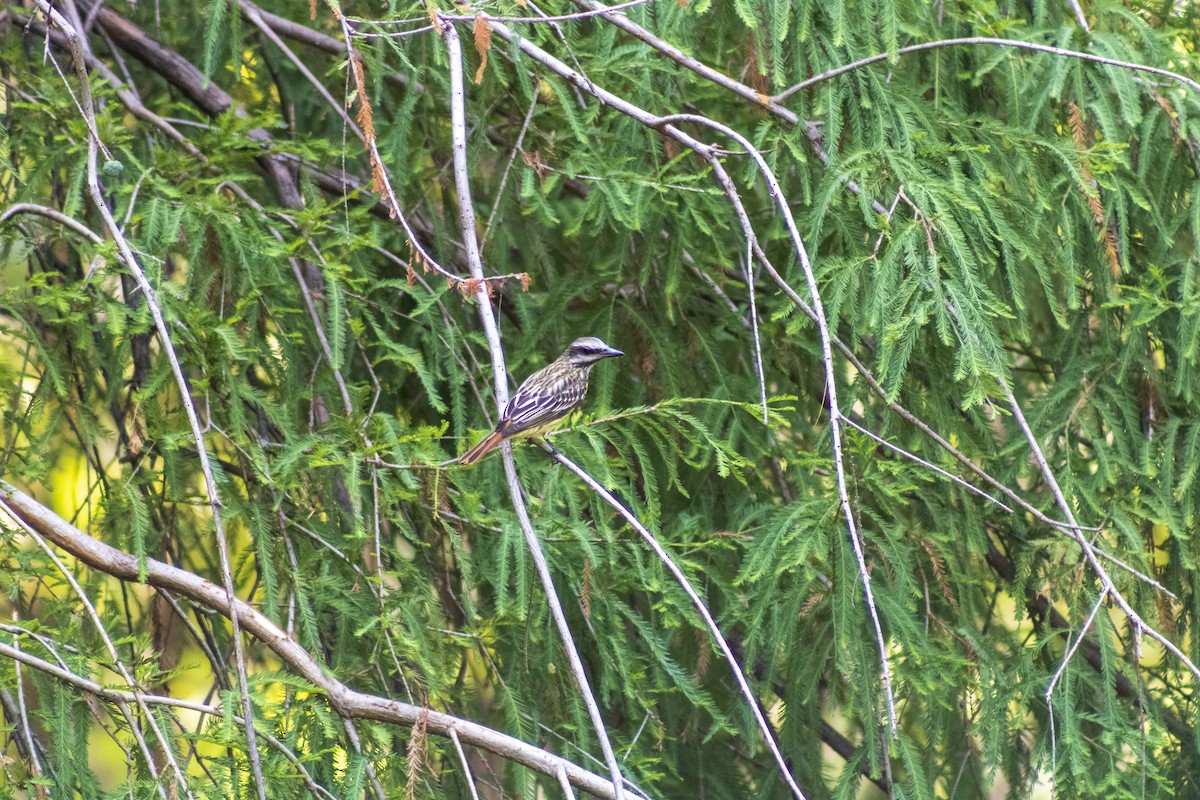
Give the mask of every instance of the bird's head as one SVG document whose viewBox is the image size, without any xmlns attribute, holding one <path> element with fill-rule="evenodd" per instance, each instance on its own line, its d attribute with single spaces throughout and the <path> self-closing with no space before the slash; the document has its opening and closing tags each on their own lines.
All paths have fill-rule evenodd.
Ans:
<svg viewBox="0 0 1200 800">
<path fill-rule="evenodd" d="M 574 341 L 563 354 L 561 358 L 577 368 L 584 369 L 589 368 L 602 359 L 607 358 L 622 356 L 623 352 L 607 345 L 597 337 L 583 337 Z"/>
</svg>

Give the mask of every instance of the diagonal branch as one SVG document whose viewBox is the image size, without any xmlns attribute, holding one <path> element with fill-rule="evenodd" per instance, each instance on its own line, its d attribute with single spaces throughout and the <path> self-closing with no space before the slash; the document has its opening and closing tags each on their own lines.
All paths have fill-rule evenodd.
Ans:
<svg viewBox="0 0 1200 800">
<path fill-rule="evenodd" d="M 992 45 L 1046 53 L 1062 57 L 1072 58 L 1133 71 L 1159 75 L 1181 83 L 1195 91 L 1200 93 L 1200 83 L 1177 72 L 1145 65 L 1037 43 L 991 37 L 964 37 L 922 43 L 899 48 L 893 53 L 876 54 L 826 71 L 811 77 L 787 89 L 770 99 L 775 102 L 781 102 L 799 91 L 834 77 L 907 53 L 953 46 L 972 45 Z"/>
</svg>

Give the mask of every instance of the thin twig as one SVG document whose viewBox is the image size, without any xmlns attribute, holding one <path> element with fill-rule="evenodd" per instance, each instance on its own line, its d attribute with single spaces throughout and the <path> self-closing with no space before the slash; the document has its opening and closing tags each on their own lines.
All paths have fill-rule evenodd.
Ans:
<svg viewBox="0 0 1200 800">
<path fill-rule="evenodd" d="M 242 12 L 274 45 L 280 49 L 342 120 L 344 125 L 361 141 L 365 140 L 362 131 L 346 111 L 344 105 L 334 98 L 308 67 L 265 21 L 257 8 L 250 5 L 242 6 Z"/>
<path fill-rule="evenodd" d="M 769 426 L 769 413 L 765 373 L 763 360 L 760 331 L 760 325 L 756 300 L 754 268 L 754 260 L 752 240 L 747 239 L 743 265 L 749 303 L 751 328 L 753 341 L 754 366 L 759 388 L 763 427 Z"/>
<path fill-rule="evenodd" d="M 17 203 L 7 208 L 0 216 L 0 224 L 1 224 L 20 214 L 31 214 L 43 216 L 56 222 L 68 228 L 94 244 L 99 245 L 104 243 L 102 237 L 78 221 L 53 208 L 29 203 Z"/>
<path fill-rule="evenodd" d="M 479 800 L 479 796 L 475 787 L 474 781 L 468 760 L 460 739 L 455 729 L 450 727 L 449 736 L 453 743 L 461 765 L 463 770 L 464 777 L 469 789 L 472 800 Z"/>
<path fill-rule="evenodd" d="M 448 270 L 436 261 L 420 242 L 411 224 L 405 215 L 392 186 L 390 174 L 378 149 L 376 138 L 373 133 L 364 137 L 364 145 L 368 152 L 373 174 L 391 216 L 399 221 L 417 261 L 422 267 L 431 269 L 453 283 L 464 284 L 468 280 Z M 357 78 L 361 77 L 362 67 L 361 58 L 353 46 L 354 33 L 350 29 L 349 22 L 337 5 L 331 2 L 330 6 L 342 28 L 345 50 L 348 58 L 347 69 Z M 513 273 L 508 275 L 488 276 L 480 275 L 471 279 L 490 283 L 495 282 L 502 283 L 513 279 L 524 280 L 528 277 L 523 273 Z M 369 100 L 364 96 L 359 98 L 360 104 L 368 104 Z"/>
<path fill-rule="evenodd" d="M 16 701 L 20 732 L 24 739 L 27 755 L 32 768 L 31 772 L 36 776 L 40 776 L 44 769 L 39 756 L 40 742 L 35 739 L 29 719 L 25 700 L 24 683 L 19 661 L 15 661 Z M 14 638 L 13 647 L 19 650 L 19 638 Z M 44 791 L 39 791 L 39 797 L 43 798 L 47 796 Z M 14 619 L 17 614 L 14 610 Z"/>
<path fill-rule="evenodd" d="M 699 76 L 738 95 L 758 107 L 763 108 L 789 126 L 803 125 L 810 147 L 822 164 L 828 164 L 829 158 L 822 145 L 822 137 L 818 125 L 810 121 L 802 122 L 797 114 L 763 93 L 710 67 L 697 59 L 684 53 L 681 49 L 639 25 L 623 14 L 604 14 L 602 18 L 646 44 L 679 65 Z M 861 187 L 852 179 L 846 179 L 845 186 L 851 193 L 858 195 L 862 193 Z M 584 8 L 599 9 L 600 5 L 592 0 L 571 0 L 577 5 Z M 884 215 L 887 209 L 872 199 L 872 209 Z"/>
<path fill-rule="evenodd" d="M 1083 529 L 1077 523 L 1073 512 L 1020 406 L 1003 376 L 997 371 L 995 376 L 1006 395 L 1015 420 L 1025 436 L 1035 460 L 1071 530 L 1074 539 L 1079 545 L 1105 592 L 1112 597 L 1129 620 L 1135 637 L 1145 632 L 1181 661 L 1196 678 L 1200 680 L 1200 668 L 1173 642 L 1153 627 L 1147 624 L 1117 589 L 1111 578 L 1099 561 L 1094 548 L 1083 534 Z"/>
<path fill-rule="evenodd" d="M 1068 0 L 1071 6 L 1077 21 L 1081 28 L 1086 32 L 1090 33 L 1090 28 L 1083 10 L 1078 0 Z"/>
<path fill-rule="evenodd" d="M 1170 78 L 1200 93 L 1200 83 L 1177 72 L 1136 63 L 1109 58 L 1047 45 L 992 37 L 964 37 L 923 43 L 902 47 L 893 52 L 877 54 L 815 75 L 787 89 L 771 98 L 775 102 L 782 102 L 797 92 L 829 79 L 896 56 L 919 51 L 962 45 L 993 45 L 1046 53 L 1063 57 L 1073 58 L 1134 71 L 1150 73 Z"/>
<path fill-rule="evenodd" d="M 556 773 L 560 786 L 563 790 L 566 800 L 574 800 L 575 796 L 570 783 L 567 778 L 565 771 L 560 768 Z"/>
<path fill-rule="evenodd" d="M 479 246 L 482 251 L 485 247 L 492 230 L 493 222 L 500 207 L 509 176 L 517 155 L 522 149 L 524 139 L 539 101 L 539 95 L 535 92 L 517 137 L 513 145 L 499 184 L 492 209 L 487 220 Z"/>
<path fill-rule="evenodd" d="M 888 441 L 843 414 L 842 419 L 846 424 L 885 447 L 912 461 L 945 477 L 976 495 L 992 503 L 1009 513 L 1014 513 L 1012 508 L 960 477 L 951 473 Z"/>
<path fill-rule="evenodd" d="M 607 7 L 602 7 L 579 13 L 554 16 L 525 17 L 509 16 L 493 16 L 485 14 L 470 16 L 443 14 L 439 13 L 439 18 L 449 21 L 472 22 L 483 20 L 488 22 L 515 23 L 554 23 L 587 19 L 599 16 L 612 14 L 631 7 L 644 4 L 653 0 L 626 0 L 628 1 Z"/>
<path fill-rule="evenodd" d="M 1086 634 L 1099 611 L 1103 606 L 1107 597 L 1107 591 L 1101 591 L 1083 625 L 1075 641 L 1070 644 L 1044 693 L 1050 711 L 1052 714 L 1052 697 L 1054 689 L 1065 670 L 1069 661 L 1084 639 Z"/>
</svg>

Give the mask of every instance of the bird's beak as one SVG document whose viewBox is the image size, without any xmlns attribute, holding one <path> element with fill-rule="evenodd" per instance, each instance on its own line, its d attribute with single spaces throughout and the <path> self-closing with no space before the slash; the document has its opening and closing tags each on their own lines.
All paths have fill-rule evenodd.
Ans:
<svg viewBox="0 0 1200 800">
<path fill-rule="evenodd" d="M 607 348 L 605 352 L 603 357 L 619 357 L 625 355 L 624 352 L 612 347 L 606 346 Z"/>
</svg>

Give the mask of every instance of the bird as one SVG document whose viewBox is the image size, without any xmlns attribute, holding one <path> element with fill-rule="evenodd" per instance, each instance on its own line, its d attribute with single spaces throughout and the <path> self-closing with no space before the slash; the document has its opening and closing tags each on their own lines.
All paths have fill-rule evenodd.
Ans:
<svg viewBox="0 0 1200 800">
<path fill-rule="evenodd" d="M 521 384 L 504 409 L 500 419 L 492 432 L 462 455 L 458 462 L 463 465 L 473 465 L 506 440 L 538 436 L 551 430 L 572 412 L 582 406 L 586 395 L 590 369 L 602 359 L 624 356 L 623 352 L 608 345 L 599 338 L 590 336 L 577 339 L 553 362 L 530 376 Z"/>
</svg>

